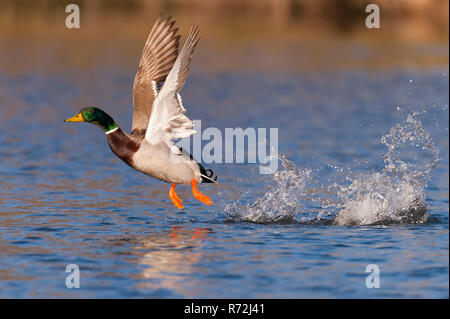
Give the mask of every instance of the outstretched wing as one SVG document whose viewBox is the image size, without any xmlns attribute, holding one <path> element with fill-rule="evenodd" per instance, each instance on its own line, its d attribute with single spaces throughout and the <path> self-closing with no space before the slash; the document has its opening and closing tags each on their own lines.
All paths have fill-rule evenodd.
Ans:
<svg viewBox="0 0 450 319">
<path fill-rule="evenodd" d="M 164 19 L 164 21 L 161 16 L 154 24 L 144 47 L 138 71 L 135 77 L 133 92 L 133 115 L 132 134 L 144 136 L 147 129 L 153 103 L 155 98 L 158 93 L 158 84 L 166 79 L 166 77 L 172 68 L 177 57 L 180 37 L 176 36 L 177 28 L 174 28 L 175 21 L 170 21 L 171 17 Z"/>
<path fill-rule="evenodd" d="M 197 26 L 192 26 L 188 37 L 161 89 L 154 101 L 147 130 L 145 136 L 146 140 L 151 143 L 165 142 L 171 149 L 174 153 L 178 154 L 179 150 L 171 140 L 187 137 L 196 132 L 193 129 L 193 122 L 184 114 L 186 110 L 183 106 L 181 98 L 178 92 L 183 86 L 186 80 L 189 70 L 189 65 L 192 58 L 193 52 L 199 40 L 198 36 L 199 30 Z"/>
</svg>

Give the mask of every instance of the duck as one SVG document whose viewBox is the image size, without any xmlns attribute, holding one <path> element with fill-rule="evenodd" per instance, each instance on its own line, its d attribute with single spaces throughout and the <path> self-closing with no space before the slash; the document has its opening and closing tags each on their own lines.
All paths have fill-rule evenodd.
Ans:
<svg viewBox="0 0 450 319">
<path fill-rule="evenodd" d="M 185 150 L 175 144 L 176 140 L 188 137 L 195 133 L 193 122 L 185 114 L 186 110 L 183 105 L 180 93 L 188 75 L 192 57 L 199 40 L 199 27 L 193 24 L 183 46 L 179 52 L 180 35 L 178 35 L 174 20 L 160 16 L 153 25 L 144 47 L 137 72 L 135 76 L 133 88 L 133 118 L 131 132 L 128 133 L 121 129 L 114 119 L 100 108 L 92 106 L 85 107 L 78 113 L 64 122 L 86 122 L 100 127 L 104 132 L 110 148 L 115 155 L 132 168 L 149 176 L 170 184 L 169 196 L 174 205 L 180 209 L 184 209 L 183 202 L 175 191 L 177 185 L 191 185 L 194 198 L 209 206 L 213 205 L 211 198 L 199 191 L 197 183 L 216 183 L 217 175 L 210 169 L 206 169 Z"/>
</svg>

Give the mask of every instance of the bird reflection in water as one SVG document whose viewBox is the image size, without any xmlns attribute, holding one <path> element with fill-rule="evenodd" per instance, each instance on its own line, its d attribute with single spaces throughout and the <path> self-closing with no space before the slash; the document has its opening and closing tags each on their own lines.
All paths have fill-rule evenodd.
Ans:
<svg viewBox="0 0 450 319">
<path fill-rule="evenodd" d="M 138 261 L 139 265 L 144 265 L 140 276 L 142 280 L 137 286 L 142 289 L 149 289 L 153 290 L 160 289 L 170 290 L 172 294 L 179 295 L 186 297 L 194 297 L 199 295 L 202 291 L 195 291 L 201 286 L 198 280 L 198 276 L 191 276 L 191 274 L 203 272 L 203 268 L 199 264 L 204 258 L 204 251 L 199 248 L 206 245 L 210 234 L 214 231 L 210 229 L 204 228 L 186 229 L 179 226 L 172 226 L 170 231 L 156 233 L 149 237 L 140 240 L 137 249 L 143 252 Z"/>
</svg>

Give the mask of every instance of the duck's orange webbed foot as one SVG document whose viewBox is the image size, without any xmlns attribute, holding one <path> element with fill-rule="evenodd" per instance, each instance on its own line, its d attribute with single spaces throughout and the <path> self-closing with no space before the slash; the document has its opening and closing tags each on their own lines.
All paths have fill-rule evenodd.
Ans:
<svg viewBox="0 0 450 319">
<path fill-rule="evenodd" d="M 176 184 L 172 184 L 172 186 L 169 192 L 169 195 L 172 201 L 177 208 L 182 209 L 185 207 L 182 205 L 182 201 L 178 196 L 175 191 Z"/>
<path fill-rule="evenodd" d="M 200 201 L 209 206 L 212 206 L 213 204 L 213 203 L 209 197 L 203 194 L 198 191 L 195 179 L 192 179 L 191 183 L 192 185 L 193 196 Z"/>
</svg>

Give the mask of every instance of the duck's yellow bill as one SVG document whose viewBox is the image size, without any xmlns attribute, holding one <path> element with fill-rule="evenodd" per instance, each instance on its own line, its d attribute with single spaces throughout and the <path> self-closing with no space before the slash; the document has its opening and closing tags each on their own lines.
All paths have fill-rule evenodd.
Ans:
<svg viewBox="0 0 450 319">
<path fill-rule="evenodd" d="M 84 122 L 84 120 L 81 114 L 82 113 L 78 113 L 78 114 L 72 117 L 65 120 L 65 122 Z"/>
</svg>

